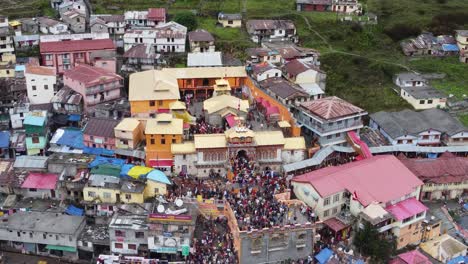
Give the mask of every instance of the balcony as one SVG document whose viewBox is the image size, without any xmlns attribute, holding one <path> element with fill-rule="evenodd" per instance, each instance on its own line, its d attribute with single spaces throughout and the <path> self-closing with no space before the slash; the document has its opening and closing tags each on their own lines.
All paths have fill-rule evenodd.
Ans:
<svg viewBox="0 0 468 264">
<path fill-rule="evenodd" d="M 315 123 L 310 122 L 310 119 L 305 119 L 301 116 L 299 116 L 298 120 L 300 124 L 302 124 L 306 126 L 310 129 L 315 131 L 320 134 L 323 134 L 340 130 L 350 130 L 362 127 L 363 125 L 361 121 L 361 120 L 354 121 L 348 122 L 344 122 L 341 124 L 335 124 L 331 126 L 327 124 L 323 124 Z"/>
<path fill-rule="evenodd" d="M 86 95 L 90 95 L 97 94 L 101 92 L 103 92 L 117 89 L 121 89 L 123 86 L 122 84 L 118 83 L 119 84 L 115 84 L 107 85 L 102 87 L 98 86 L 87 88 L 86 93 Z"/>
</svg>

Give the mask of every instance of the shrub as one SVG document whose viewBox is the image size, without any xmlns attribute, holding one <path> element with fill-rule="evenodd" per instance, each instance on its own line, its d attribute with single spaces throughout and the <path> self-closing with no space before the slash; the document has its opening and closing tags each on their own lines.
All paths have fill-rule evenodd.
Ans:
<svg viewBox="0 0 468 264">
<path fill-rule="evenodd" d="M 174 20 L 176 22 L 187 27 L 188 31 L 192 31 L 196 29 L 198 25 L 196 16 L 193 13 L 189 12 L 183 12 L 175 15 Z"/>
<path fill-rule="evenodd" d="M 390 37 L 394 42 L 399 41 L 407 38 L 413 36 L 415 36 L 421 33 L 421 29 L 419 27 L 405 24 L 397 24 L 393 26 L 385 29 L 384 28 L 384 33 Z"/>
</svg>

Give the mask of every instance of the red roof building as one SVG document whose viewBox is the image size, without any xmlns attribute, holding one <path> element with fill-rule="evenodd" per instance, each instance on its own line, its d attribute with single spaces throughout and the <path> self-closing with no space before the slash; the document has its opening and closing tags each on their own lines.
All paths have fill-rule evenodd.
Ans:
<svg viewBox="0 0 468 264">
<path fill-rule="evenodd" d="M 56 174 L 44 173 L 29 173 L 29 174 L 25 181 L 22 183 L 21 188 L 26 189 L 31 189 L 50 190 L 54 190 L 56 186 L 58 180 L 58 176 Z"/>
<path fill-rule="evenodd" d="M 161 23 L 166 23 L 166 9 L 164 8 L 149 8 L 148 13 L 147 19 L 151 21 L 154 21 L 155 25 L 157 25 Z"/>
<path fill-rule="evenodd" d="M 389 262 L 389 264 L 429 264 L 433 263 L 429 260 L 430 259 L 417 250 L 413 250 L 413 251 L 406 252 L 399 255 L 394 259 Z"/>
<path fill-rule="evenodd" d="M 40 48 L 41 58 L 43 66 L 55 67 L 58 73 L 62 73 L 66 70 L 72 69 L 77 63 L 91 64 L 91 52 L 111 51 L 115 52 L 116 48 L 112 40 L 110 39 L 85 39 L 83 40 L 66 40 L 50 42 L 40 42 Z"/>
</svg>

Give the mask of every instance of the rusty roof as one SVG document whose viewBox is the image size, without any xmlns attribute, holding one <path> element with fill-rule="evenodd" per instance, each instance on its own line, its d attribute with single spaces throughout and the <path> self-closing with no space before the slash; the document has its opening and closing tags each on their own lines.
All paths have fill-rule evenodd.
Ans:
<svg viewBox="0 0 468 264">
<path fill-rule="evenodd" d="M 305 110 L 321 118 L 326 120 L 339 118 L 365 112 L 364 110 L 342 99 L 335 96 L 330 96 L 332 97 L 328 97 L 316 100 L 305 102 L 300 105 Z"/>
<path fill-rule="evenodd" d="M 109 138 L 113 138 L 114 136 L 114 128 L 119 124 L 119 120 L 100 118 L 90 118 L 84 129 L 84 130 L 83 134 L 86 135 L 104 137 Z"/>
<path fill-rule="evenodd" d="M 203 41 L 208 42 L 212 42 L 215 40 L 211 33 L 203 29 L 197 29 L 197 30 L 189 32 L 188 35 L 189 41 L 195 41 L 199 42 Z"/>
<path fill-rule="evenodd" d="M 295 27 L 294 23 L 290 20 L 250 20 L 248 21 L 247 22 L 247 27 L 248 29 L 259 30 L 265 30 L 284 29 L 295 29 Z"/>
<path fill-rule="evenodd" d="M 149 8 L 148 12 L 148 16 L 146 17 L 150 20 L 163 21 L 165 21 L 166 17 L 166 9 L 164 8 Z"/>
<path fill-rule="evenodd" d="M 42 66 L 32 65 L 28 64 L 27 66 L 26 64 L 26 69 L 25 73 L 29 74 L 42 75 L 55 75 L 55 69 L 51 67 L 46 67 Z"/>
<path fill-rule="evenodd" d="M 308 70 L 312 70 L 323 73 L 321 70 L 314 66 L 300 60 L 296 59 L 287 63 L 283 68 L 286 72 L 294 76 L 295 76 Z"/>
<path fill-rule="evenodd" d="M 64 77 L 84 83 L 85 86 L 88 87 L 94 86 L 98 84 L 118 81 L 123 79 L 121 76 L 98 67 L 94 67 L 89 65 L 83 64 L 79 64 L 73 68 L 74 69 L 69 70 L 64 73 Z"/>
</svg>

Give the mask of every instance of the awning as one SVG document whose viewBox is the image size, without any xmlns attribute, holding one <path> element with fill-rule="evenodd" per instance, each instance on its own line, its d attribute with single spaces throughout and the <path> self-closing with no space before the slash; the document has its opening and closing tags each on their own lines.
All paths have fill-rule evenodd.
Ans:
<svg viewBox="0 0 468 264">
<path fill-rule="evenodd" d="M 70 114 L 68 117 L 68 121 L 80 121 L 81 119 L 81 115 L 77 114 Z"/>
<path fill-rule="evenodd" d="M 66 213 L 70 215 L 79 216 L 83 216 L 84 214 L 84 209 L 79 208 L 72 205 L 69 205 L 65 212 Z"/>
<path fill-rule="evenodd" d="M 279 114 L 279 108 L 277 106 L 273 106 L 271 107 L 267 107 L 266 114 L 268 115 L 272 115 Z"/>
<path fill-rule="evenodd" d="M 154 168 L 165 167 L 172 167 L 173 165 L 173 161 L 172 159 L 168 160 L 164 160 L 161 159 L 157 160 L 150 160 L 149 162 L 149 166 Z"/>
<path fill-rule="evenodd" d="M 171 181 L 168 178 L 162 171 L 158 170 L 154 170 L 149 173 L 148 172 L 147 178 L 148 180 L 152 180 L 158 182 L 160 182 L 166 184 L 172 185 Z"/>
<path fill-rule="evenodd" d="M 278 121 L 278 126 L 281 128 L 290 128 L 291 126 L 289 122 L 284 120 L 282 121 Z"/>
<path fill-rule="evenodd" d="M 334 217 L 329 219 L 328 219 L 323 222 L 326 226 L 335 232 L 341 231 L 342 230 L 349 226 L 347 225 L 338 219 Z"/>
<path fill-rule="evenodd" d="M 414 198 L 407 199 L 396 204 L 386 207 L 385 210 L 392 214 L 396 219 L 400 221 L 401 220 L 406 219 L 415 215 L 423 212 L 429 209 L 423 204 L 413 197 Z"/>
<path fill-rule="evenodd" d="M 230 127 L 234 127 L 235 125 L 235 116 L 231 114 L 228 114 L 225 118 Z"/>
<path fill-rule="evenodd" d="M 158 113 L 170 113 L 170 109 L 158 109 Z"/>
<path fill-rule="evenodd" d="M 322 264 L 326 264 L 329 260 L 333 254 L 333 251 L 328 248 L 323 248 L 315 257 L 315 258 L 318 262 L 318 263 Z"/>
<path fill-rule="evenodd" d="M 46 249 L 53 250 L 58 250 L 70 252 L 75 252 L 77 251 L 76 248 L 67 246 L 50 245 L 49 245 L 48 246 L 47 244 Z"/>
</svg>

